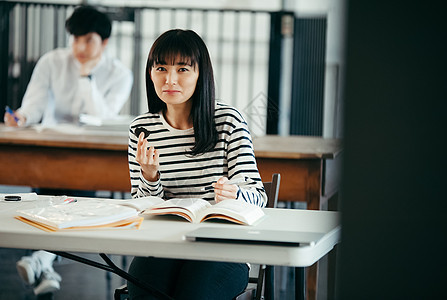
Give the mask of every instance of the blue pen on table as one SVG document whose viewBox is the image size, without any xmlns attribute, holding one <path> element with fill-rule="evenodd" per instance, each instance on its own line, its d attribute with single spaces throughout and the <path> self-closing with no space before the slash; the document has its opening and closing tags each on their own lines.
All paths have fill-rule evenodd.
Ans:
<svg viewBox="0 0 447 300">
<path fill-rule="evenodd" d="M 248 181 L 246 180 L 250 178 L 244 177 L 237 177 L 239 178 L 232 179 L 226 182 L 225 184 L 230 184 L 243 185 L 247 183 Z M 208 191 L 214 189 L 214 187 L 212 186 L 206 186 L 208 187 L 204 187 L 202 190 Z"/>
<path fill-rule="evenodd" d="M 15 115 L 14 111 L 8 106 L 6 106 L 5 109 L 6 113 L 7 113 L 13 117 L 16 122 L 19 122 L 19 118 Z"/>
</svg>

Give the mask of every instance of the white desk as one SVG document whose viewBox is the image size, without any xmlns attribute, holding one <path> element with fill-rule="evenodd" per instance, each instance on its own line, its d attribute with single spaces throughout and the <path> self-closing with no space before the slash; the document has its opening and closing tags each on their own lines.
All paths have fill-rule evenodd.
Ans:
<svg viewBox="0 0 447 300">
<path fill-rule="evenodd" d="M 14 170 L 14 172 L 0 172 L 0 184 L 30 186 L 36 188 L 45 188 L 113 191 L 130 192 L 130 185 L 127 153 L 128 147 L 128 130 L 111 132 L 106 130 L 71 126 L 66 125 L 40 131 L 30 128 L 12 129 L 0 124 L 0 166 L 7 170 Z M 284 137 L 268 135 L 254 138 L 253 142 L 259 172 L 264 181 L 269 181 L 273 173 L 280 173 L 282 177 L 278 200 L 287 202 L 306 201 L 308 209 L 319 210 L 326 206 L 330 199 L 337 200 L 340 164 L 342 157 L 342 140 L 303 136 L 294 136 Z M 308 298 L 316 297 L 318 270 L 318 263 L 308 269 L 307 282 Z"/>
<path fill-rule="evenodd" d="M 261 264 L 300 267 L 309 267 L 329 252 L 340 241 L 340 223 L 339 212 L 278 209 L 265 209 L 266 216 L 260 223 L 256 225 L 256 229 L 274 229 L 325 232 L 325 237 L 313 246 L 290 247 L 284 246 L 192 242 L 184 240 L 184 234 L 201 226 L 213 227 L 240 228 L 241 225 L 226 224 L 213 222 L 207 222 L 200 224 L 193 224 L 174 217 L 165 216 L 147 217 L 139 230 L 104 230 L 48 233 L 26 224 L 13 218 L 17 209 L 29 208 L 48 200 L 43 199 L 33 202 L 17 202 L 13 203 L 0 201 L 0 247 L 31 249 L 42 249 L 54 251 L 118 254 L 119 255 L 149 256 L 235 262 L 247 262 Z"/>
</svg>

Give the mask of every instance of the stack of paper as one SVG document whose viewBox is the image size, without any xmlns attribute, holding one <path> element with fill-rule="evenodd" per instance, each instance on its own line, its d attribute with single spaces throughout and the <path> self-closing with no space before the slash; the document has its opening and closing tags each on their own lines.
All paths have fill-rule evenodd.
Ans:
<svg viewBox="0 0 447 300">
<path fill-rule="evenodd" d="M 79 230 L 103 228 L 139 228 L 143 219 L 142 217 L 139 217 L 137 209 L 120 205 L 110 203 L 95 201 L 83 201 L 64 204 L 21 210 L 17 211 L 17 219 L 46 231 L 71 230 Z"/>
</svg>

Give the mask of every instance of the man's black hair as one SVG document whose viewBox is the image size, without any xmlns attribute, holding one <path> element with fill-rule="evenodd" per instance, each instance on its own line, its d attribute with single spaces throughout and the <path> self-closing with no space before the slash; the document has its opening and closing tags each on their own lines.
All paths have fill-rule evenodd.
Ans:
<svg viewBox="0 0 447 300">
<path fill-rule="evenodd" d="M 81 6 L 76 8 L 72 15 L 66 20 L 65 26 L 67 31 L 71 34 L 75 36 L 81 36 L 90 33 L 94 32 L 101 36 L 102 40 L 109 38 L 111 34 L 111 22 L 107 15 L 90 6 Z"/>
</svg>

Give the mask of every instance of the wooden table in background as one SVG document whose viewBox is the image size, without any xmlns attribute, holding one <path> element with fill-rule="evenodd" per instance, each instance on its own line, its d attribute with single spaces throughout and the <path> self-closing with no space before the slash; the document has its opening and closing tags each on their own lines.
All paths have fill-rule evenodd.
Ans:
<svg viewBox="0 0 447 300">
<path fill-rule="evenodd" d="M 130 192 L 130 183 L 127 157 L 128 143 L 128 136 L 124 134 L 118 135 L 93 134 L 83 135 L 65 134 L 48 130 L 38 133 L 32 129 L 9 130 L 0 125 L 0 165 L 2 169 L 0 173 L 0 184 L 11 185 L 23 185 L 32 187 L 89 190 L 101 190 Z M 273 173 L 281 173 L 279 201 L 290 202 L 306 202 L 308 209 L 317 210 L 326 209 L 330 198 L 337 199 L 339 169 L 342 149 L 340 140 L 315 137 L 292 136 L 288 137 L 272 136 L 254 137 L 254 148 L 260 174 L 264 181 L 269 181 Z M 317 289 L 318 265 L 307 268 L 307 299 L 315 299 Z"/>
<path fill-rule="evenodd" d="M 84 135 L 66 134 L 48 130 L 38 133 L 34 129 L 6 130 L 4 126 L 0 126 L 0 164 L 5 171 L 0 173 L 0 184 L 13 185 L 24 185 L 32 187 L 91 190 L 130 191 L 130 184 L 127 158 L 128 142 L 128 135 L 106 135 L 101 133 Z M 315 137 L 291 136 L 287 137 L 273 136 L 264 136 L 254 138 L 255 154 L 262 179 L 267 182 L 273 173 L 281 173 L 280 201 L 290 202 L 305 201 L 308 209 L 321 209 L 326 200 L 336 194 L 338 185 L 338 168 L 341 155 L 341 144 L 340 140 Z"/>
<path fill-rule="evenodd" d="M 29 186 L 35 188 L 76 189 L 81 190 L 100 190 L 130 192 L 130 186 L 129 172 L 127 155 L 128 143 L 128 136 L 124 134 L 118 135 L 108 135 L 99 133 L 86 135 L 66 134 L 49 130 L 45 130 L 39 133 L 32 129 L 7 130 L 4 126 L 0 126 L 0 165 L 2 169 L 0 176 L 0 184 Z"/>
<path fill-rule="evenodd" d="M 340 140 L 317 137 L 299 136 L 289 136 L 285 137 L 279 136 L 268 135 L 254 138 L 254 148 L 259 170 L 263 181 L 268 181 L 273 173 L 281 173 L 281 180 L 279 196 L 279 201 L 292 202 L 306 202 L 307 209 L 320 210 L 328 199 L 336 195 L 338 190 L 342 146 Z"/>
</svg>

